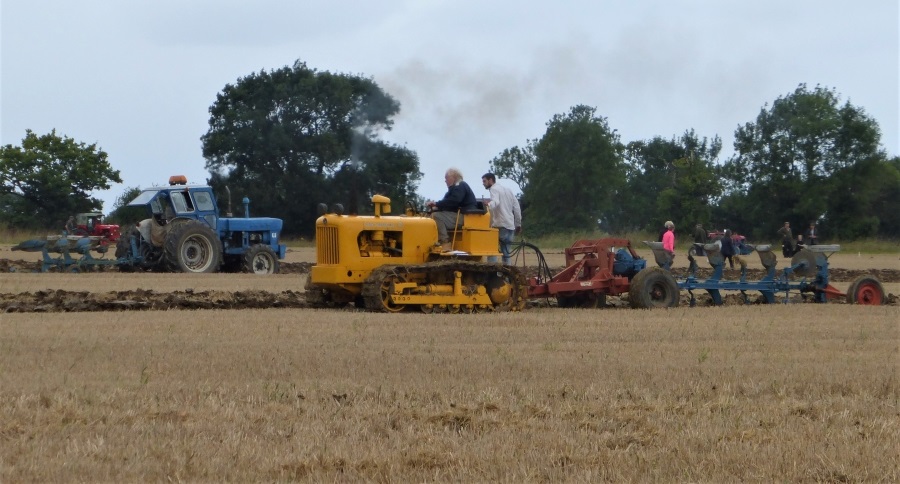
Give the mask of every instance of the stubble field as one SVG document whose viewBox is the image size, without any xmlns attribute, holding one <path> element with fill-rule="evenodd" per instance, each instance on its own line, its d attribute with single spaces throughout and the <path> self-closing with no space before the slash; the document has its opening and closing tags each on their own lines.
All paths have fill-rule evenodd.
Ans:
<svg viewBox="0 0 900 484">
<path fill-rule="evenodd" d="M 275 308 L 231 310 L 133 310 L 113 304 L 105 311 L 0 313 L 0 481 L 282 481 L 286 480 L 463 481 L 763 481 L 900 482 L 900 310 L 899 306 L 865 307 L 836 304 L 739 305 L 658 310 L 534 308 L 524 312 L 477 315 L 372 314 L 346 310 L 314 310 L 287 306 L 292 294 L 302 300 L 303 274 L 262 277 L 235 275 L 188 276 L 163 274 L 35 274 L 20 272 L 0 275 L 0 296 L 63 292 L 73 298 L 127 291 L 205 295 L 197 299 L 269 293 L 281 296 L 263 302 Z M 836 254 L 831 266 L 849 270 L 900 269 L 897 257 Z M 294 251 L 288 263 L 309 262 L 309 251 Z M 899 293 L 896 281 L 884 284 L 887 292 Z M 850 281 L 835 281 L 842 290 Z"/>
</svg>

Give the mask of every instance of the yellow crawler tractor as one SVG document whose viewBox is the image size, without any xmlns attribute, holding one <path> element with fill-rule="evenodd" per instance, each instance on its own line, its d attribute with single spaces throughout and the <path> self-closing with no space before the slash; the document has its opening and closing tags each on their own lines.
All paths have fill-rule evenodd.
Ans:
<svg viewBox="0 0 900 484">
<path fill-rule="evenodd" d="M 527 296 L 526 278 L 515 267 L 489 262 L 489 258 L 498 257 L 498 231 L 490 226 L 490 213 L 480 203 L 477 211 L 458 214 L 462 222 L 452 234 L 451 251 L 439 245 L 436 222 L 409 204 L 403 216 L 391 216 L 390 199 L 376 194 L 371 200 L 374 206 L 374 216 L 342 215 L 340 210 L 320 208 L 320 216 L 316 222 L 316 264 L 312 267 L 306 289 L 307 302 L 314 307 L 326 307 L 353 303 L 358 307 L 373 311 L 394 312 L 414 310 L 426 313 L 441 312 L 461 312 L 514 311 L 524 308 Z"/>
</svg>

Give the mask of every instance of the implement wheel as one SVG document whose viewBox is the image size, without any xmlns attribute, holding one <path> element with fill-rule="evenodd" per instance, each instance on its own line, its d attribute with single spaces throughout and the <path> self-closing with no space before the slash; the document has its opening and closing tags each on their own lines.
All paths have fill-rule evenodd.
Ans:
<svg viewBox="0 0 900 484">
<path fill-rule="evenodd" d="M 169 232 L 164 245 L 164 254 L 167 265 L 171 271 L 189 273 L 208 273 L 217 272 L 221 263 L 222 249 L 221 243 L 213 230 L 203 223 L 195 220 L 188 220 L 174 226 Z"/>
<path fill-rule="evenodd" d="M 250 247 L 243 257 L 242 268 L 243 272 L 263 275 L 272 274 L 278 274 L 280 267 L 279 261 L 275 252 L 271 247 L 267 245 L 258 244 Z"/>
<path fill-rule="evenodd" d="M 643 309 L 675 307 L 679 304 L 680 292 L 675 279 L 669 272 L 659 267 L 651 267 L 641 270 L 631 281 L 629 296 L 631 307 Z"/>
<path fill-rule="evenodd" d="M 861 276 L 854 281 L 850 286 L 847 292 L 847 302 L 851 304 L 868 305 L 880 305 L 884 304 L 885 296 L 884 290 L 880 281 L 876 278 L 872 276 Z"/>
</svg>

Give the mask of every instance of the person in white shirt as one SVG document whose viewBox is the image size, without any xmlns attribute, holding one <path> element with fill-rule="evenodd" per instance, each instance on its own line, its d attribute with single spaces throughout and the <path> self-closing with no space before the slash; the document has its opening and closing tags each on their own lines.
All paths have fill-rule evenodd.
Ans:
<svg viewBox="0 0 900 484">
<path fill-rule="evenodd" d="M 521 209 L 518 201 L 511 189 L 496 184 L 496 176 L 489 172 L 482 176 L 483 187 L 490 191 L 490 201 L 489 206 L 491 218 L 491 226 L 497 228 L 499 232 L 499 243 L 503 264 L 509 264 L 511 256 L 510 244 L 512 243 L 515 234 L 519 234 L 521 230 L 522 218 Z"/>
</svg>

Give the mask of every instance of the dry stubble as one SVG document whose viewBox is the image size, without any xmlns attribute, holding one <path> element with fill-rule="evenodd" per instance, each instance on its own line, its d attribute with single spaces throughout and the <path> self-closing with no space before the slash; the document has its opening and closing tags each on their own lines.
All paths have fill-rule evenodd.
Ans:
<svg viewBox="0 0 900 484">
<path fill-rule="evenodd" d="M 297 310 L 2 315 L 0 334 L 0 481 L 47 480 L 202 480 L 231 481 L 309 479 L 518 481 L 597 480 L 733 481 L 742 480 L 900 481 L 898 391 L 898 310 L 894 307 L 793 305 L 639 311 L 545 310 L 471 317 L 452 315 L 403 315 Z"/>
</svg>

